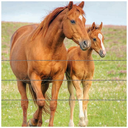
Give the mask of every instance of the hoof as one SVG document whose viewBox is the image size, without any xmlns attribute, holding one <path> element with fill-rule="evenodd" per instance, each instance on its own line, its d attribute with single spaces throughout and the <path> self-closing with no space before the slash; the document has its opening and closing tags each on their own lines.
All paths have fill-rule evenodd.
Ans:
<svg viewBox="0 0 128 128">
<path fill-rule="evenodd" d="M 69 126 L 70 127 L 74 127 L 74 122 L 71 120 L 70 119 Z"/>
<path fill-rule="evenodd" d="M 38 124 L 33 124 L 31 120 L 28 121 L 28 126 L 31 127 L 36 127 L 37 125 Z"/>
<path fill-rule="evenodd" d="M 85 119 L 86 127 L 88 124 L 88 119 Z"/>
<path fill-rule="evenodd" d="M 24 123 L 23 122 L 22 127 L 27 127 L 28 125 L 28 123 Z"/>
<path fill-rule="evenodd" d="M 86 127 L 87 126 L 85 122 L 84 117 L 81 117 L 79 122 L 79 126 L 82 127 Z"/>
</svg>

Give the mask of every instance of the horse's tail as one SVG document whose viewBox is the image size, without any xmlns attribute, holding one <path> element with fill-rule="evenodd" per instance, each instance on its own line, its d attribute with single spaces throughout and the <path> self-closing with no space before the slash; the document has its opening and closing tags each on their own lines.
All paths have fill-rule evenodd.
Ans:
<svg viewBox="0 0 128 128">
<path fill-rule="evenodd" d="M 44 97 L 45 97 L 45 104 L 42 111 L 43 113 L 50 114 L 50 97 L 49 94 L 47 92 L 44 94 Z M 35 105 L 35 106 L 37 106 L 37 97 L 36 97 L 36 93 L 34 91 L 31 84 L 29 84 L 29 90 L 32 97 L 32 98 Z M 42 90 L 42 93 L 43 93 L 43 90 Z M 42 88 L 42 89 L 44 89 Z"/>
</svg>

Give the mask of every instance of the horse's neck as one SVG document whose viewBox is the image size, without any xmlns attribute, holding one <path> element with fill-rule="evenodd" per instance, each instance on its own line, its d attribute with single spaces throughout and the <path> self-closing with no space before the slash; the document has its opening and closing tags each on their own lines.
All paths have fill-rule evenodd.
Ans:
<svg viewBox="0 0 128 128">
<path fill-rule="evenodd" d="M 55 23 L 57 24 L 52 24 L 52 26 L 50 26 L 46 35 L 44 38 L 45 41 L 47 41 L 43 43 L 46 43 L 46 45 L 54 47 L 62 45 L 63 41 L 65 37 L 61 28 L 60 27 L 61 23 Z"/>
<path fill-rule="evenodd" d="M 63 18 L 62 14 L 60 14 L 50 25 L 45 36 L 45 37 L 42 38 L 44 45 L 50 47 L 48 48 L 52 47 L 52 49 L 57 50 L 57 48 L 58 48 L 63 45 L 63 41 L 65 37 L 63 33 L 62 25 L 61 20 L 62 22 L 61 18 Z"/>
<path fill-rule="evenodd" d="M 92 49 L 90 47 L 88 50 L 84 51 L 83 52 L 80 48 L 80 53 L 82 54 L 80 54 L 83 59 L 86 60 L 92 60 Z"/>
</svg>

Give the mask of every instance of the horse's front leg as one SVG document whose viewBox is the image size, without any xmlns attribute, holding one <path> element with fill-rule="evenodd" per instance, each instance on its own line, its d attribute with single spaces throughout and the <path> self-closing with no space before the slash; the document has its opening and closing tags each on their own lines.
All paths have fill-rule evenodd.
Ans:
<svg viewBox="0 0 128 128">
<path fill-rule="evenodd" d="M 39 113 L 39 108 L 35 114 L 36 117 L 38 117 L 38 122 L 37 126 L 41 126 L 42 124 L 42 113 Z M 42 91 L 43 95 L 45 98 L 46 100 L 45 94 L 48 89 L 49 85 L 49 83 L 45 84 L 43 84 L 41 88 L 42 88 Z M 38 114 L 39 116 L 37 116 Z M 46 101 L 45 100 L 45 102 L 46 102 Z M 40 114 L 41 115 L 39 115 L 39 114 Z"/>
<path fill-rule="evenodd" d="M 81 127 L 86 126 L 84 119 L 83 105 L 83 100 L 82 102 L 83 98 L 83 92 L 80 86 L 81 81 L 75 76 L 72 76 L 72 80 L 74 81 L 72 81 L 75 88 L 76 89 L 76 93 L 79 105 L 79 126 L 83 126 Z"/>
<path fill-rule="evenodd" d="M 27 126 L 27 114 L 28 104 L 28 100 L 26 92 L 26 84 L 21 81 L 17 81 L 18 89 L 21 95 L 21 106 L 23 110 L 23 121 L 22 126 Z"/>
<path fill-rule="evenodd" d="M 50 111 L 51 111 L 50 115 L 49 126 L 53 126 L 53 123 L 56 110 L 57 106 L 57 102 L 59 90 L 63 81 L 64 75 L 64 73 L 60 74 L 57 74 L 56 78 L 55 76 L 54 78 L 52 84 L 53 82 L 52 89 L 52 97 L 50 103 Z"/>
<path fill-rule="evenodd" d="M 87 106 L 89 98 L 89 95 L 88 95 L 90 87 L 91 87 L 92 81 L 84 81 L 82 82 L 83 86 L 83 99 L 84 99 L 83 103 L 84 117 L 84 119 L 87 127 L 88 122 L 87 113 Z M 89 80 L 88 78 L 87 80 Z"/>
<path fill-rule="evenodd" d="M 31 79 L 31 84 L 34 91 L 36 95 L 38 108 L 36 112 L 34 113 L 33 118 L 29 121 L 29 125 L 32 126 L 41 126 L 42 124 L 42 110 L 45 104 L 45 99 L 42 92 L 41 85 L 41 80 L 40 76 L 36 75 L 38 74 L 32 73 L 30 77 Z"/>
</svg>

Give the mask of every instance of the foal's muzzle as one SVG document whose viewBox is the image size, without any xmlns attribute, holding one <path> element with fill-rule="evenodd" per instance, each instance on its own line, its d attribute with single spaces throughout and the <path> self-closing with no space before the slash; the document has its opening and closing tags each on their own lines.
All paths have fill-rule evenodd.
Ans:
<svg viewBox="0 0 128 128">
<path fill-rule="evenodd" d="M 105 57 L 106 53 L 106 51 L 100 50 L 99 53 L 100 57 L 103 57 L 101 58 Z"/>
<path fill-rule="evenodd" d="M 84 40 L 80 42 L 79 41 L 80 48 L 84 51 L 88 49 L 88 47 L 89 49 L 91 45 L 91 41 L 89 40 Z"/>
</svg>

